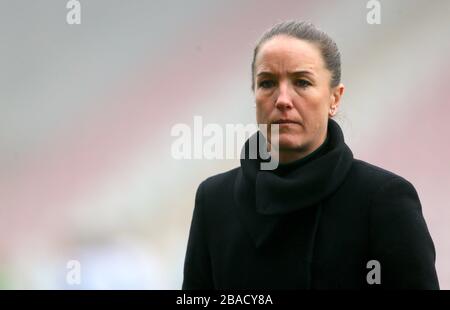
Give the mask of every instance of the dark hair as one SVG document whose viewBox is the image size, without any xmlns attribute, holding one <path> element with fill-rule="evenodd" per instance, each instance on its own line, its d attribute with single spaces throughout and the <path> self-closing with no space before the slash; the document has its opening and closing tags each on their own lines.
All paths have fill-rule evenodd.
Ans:
<svg viewBox="0 0 450 310">
<path fill-rule="evenodd" d="M 273 37 L 280 35 L 285 35 L 302 40 L 304 40 L 316 44 L 319 48 L 327 69 L 332 73 L 331 82 L 331 87 L 335 87 L 340 83 L 341 75 L 341 66 L 340 53 L 336 44 L 332 38 L 329 35 L 315 27 L 312 23 L 301 21 L 285 21 L 277 24 L 265 32 L 254 49 L 252 65 L 252 90 L 254 90 L 255 60 L 258 52 L 262 45 Z"/>
</svg>

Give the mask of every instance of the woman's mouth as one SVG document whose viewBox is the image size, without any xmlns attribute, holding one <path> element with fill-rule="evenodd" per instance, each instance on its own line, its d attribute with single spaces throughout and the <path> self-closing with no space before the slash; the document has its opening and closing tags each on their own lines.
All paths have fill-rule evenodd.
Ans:
<svg viewBox="0 0 450 310">
<path fill-rule="evenodd" d="M 280 126 L 281 127 L 286 127 L 296 125 L 300 125 L 300 123 L 296 121 L 288 119 L 280 119 L 275 121 L 271 123 L 274 124 L 276 124 Z"/>
</svg>

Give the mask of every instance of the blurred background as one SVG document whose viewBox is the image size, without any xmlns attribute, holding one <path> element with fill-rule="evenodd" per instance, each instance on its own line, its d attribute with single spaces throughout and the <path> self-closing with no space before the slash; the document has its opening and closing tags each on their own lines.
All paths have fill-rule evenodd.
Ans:
<svg viewBox="0 0 450 310">
<path fill-rule="evenodd" d="M 450 290 L 450 209 L 448 196 L 450 191 L 450 121 L 450 96 L 447 84 L 450 80 L 450 0 L 381 0 L 381 25 L 367 24 L 366 0 L 275 1 L 259 0 L 159 0 L 81 0 L 81 25 L 68 25 L 66 0 L 0 0 L 0 289 L 177 289 L 181 287 L 184 256 L 197 186 L 205 178 L 238 166 L 239 160 L 176 160 L 171 155 L 171 127 L 180 122 L 192 127 L 194 115 L 202 116 L 204 124 L 255 123 L 255 112 L 250 84 L 250 67 L 253 48 L 260 35 L 276 22 L 291 19 L 309 20 L 331 35 L 340 47 L 343 65 L 342 72 L 346 90 L 337 120 L 343 129 L 346 140 L 356 157 L 397 173 L 412 182 L 419 193 L 425 217 L 437 251 L 436 265 L 441 287 Z M 81 269 L 81 282 L 75 286 L 66 281 L 71 260 L 79 261 Z"/>
</svg>

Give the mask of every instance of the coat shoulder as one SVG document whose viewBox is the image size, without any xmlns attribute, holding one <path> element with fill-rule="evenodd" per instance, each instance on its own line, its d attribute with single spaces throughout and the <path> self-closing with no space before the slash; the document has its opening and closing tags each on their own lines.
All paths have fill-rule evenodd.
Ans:
<svg viewBox="0 0 450 310">
<path fill-rule="evenodd" d="M 353 162 L 352 169 L 353 169 L 358 173 L 372 177 L 383 179 L 390 179 L 394 177 L 400 177 L 400 176 L 392 172 L 375 165 L 369 163 L 359 159 L 354 159 Z"/>
<path fill-rule="evenodd" d="M 224 190 L 230 187 L 230 185 L 233 185 L 236 177 L 241 167 L 237 167 L 228 171 L 217 174 L 209 177 L 204 180 L 200 185 L 203 189 L 209 195 L 215 195 L 213 194 L 219 195 L 224 192 Z"/>
<path fill-rule="evenodd" d="M 403 177 L 395 173 L 382 168 L 359 159 L 354 159 L 353 163 L 348 176 L 349 179 L 359 183 L 364 184 L 370 188 L 376 190 L 382 186 L 394 180 L 396 180 L 409 186 L 413 186 L 410 182 Z"/>
<path fill-rule="evenodd" d="M 200 183 L 197 192 L 201 192 L 202 200 L 205 216 L 211 221 L 219 218 L 223 219 L 224 214 L 228 213 L 233 201 L 234 189 L 235 180 L 240 170 L 240 166 L 228 171 L 211 176 Z"/>
</svg>

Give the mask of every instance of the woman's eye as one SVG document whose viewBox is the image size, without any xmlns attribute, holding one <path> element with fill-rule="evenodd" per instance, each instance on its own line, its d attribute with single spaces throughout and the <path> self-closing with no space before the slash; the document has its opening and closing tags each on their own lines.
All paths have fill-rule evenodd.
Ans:
<svg viewBox="0 0 450 310">
<path fill-rule="evenodd" d="M 274 82 L 270 80 L 263 80 L 265 81 L 261 81 L 259 84 L 259 87 L 264 88 L 269 88 L 273 86 L 274 86 Z"/>
<path fill-rule="evenodd" d="M 305 80 L 301 79 L 295 81 L 295 85 L 300 87 L 305 88 L 312 85 L 311 83 Z"/>
</svg>

